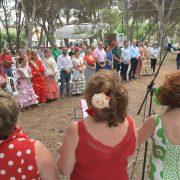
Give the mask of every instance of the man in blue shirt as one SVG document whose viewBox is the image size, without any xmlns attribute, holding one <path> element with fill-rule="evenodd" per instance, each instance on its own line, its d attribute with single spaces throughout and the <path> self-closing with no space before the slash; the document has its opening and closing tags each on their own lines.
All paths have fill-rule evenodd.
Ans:
<svg viewBox="0 0 180 180">
<path fill-rule="evenodd" d="M 129 80 L 134 79 L 135 79 L 135 75 L 138 62 L 138 58 L 140 57 L 140 52 L 138 47 L 137 46 L 135 41 L 133 41 L 132 46 L 131 46 L 129 51 L 130 51 L 131 62 L 130 60 L 131 67 L 129 73 Z"/>
</svg>

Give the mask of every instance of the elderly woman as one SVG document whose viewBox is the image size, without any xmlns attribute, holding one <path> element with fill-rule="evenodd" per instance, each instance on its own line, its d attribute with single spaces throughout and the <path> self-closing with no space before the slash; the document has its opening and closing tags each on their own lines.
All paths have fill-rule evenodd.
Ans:
<svg viewBox="0 0 180 180">
<path fill-rule="evenodd" d="M 86 81 L 95 73 L 95 69 L 96 61 L 94 57 L 91 49 L 89 49 L 91 48 L 87 49 L 86 54 L 84 58 L 84 62 L 86 66 L 86 69 L 84 71 L 85 77 L 85 81 Z"/>
<path fill-rule="evenodd" d="M 55 168 L 53 165 L 52 159 L 50 154 L 46 148 L 41 142 L 30 139 L 23 133 L 21 128 L 19 128 L 17 124 L 18 122 L 20 112 L 18 103 L 16 101 L 13 97 L 0 90 L 0 179 L 5 180 L 9 179 L 14 180 L 19 179 L 31 179 L 54 180 L 58 180 L 58 176 Z"/>
<path fill-rule="evenodd" d="M 59 97 L 59 88 L 57 83 L 58 79 L 57 78 L 58 72 L 58 68 L 57 64 L 55 60 L 52 56 L 51 51 L 49 49 L 45 49 L 45 57 L 43 61 L 43 64 L 45 68 L 45 72 L 46 78 L 45 76 L 46 88 L 46 98 L 47 100 L 51 100 L 58 99 Z"/>
<path fill-rule="evenodd" d="M 60 158 L 58 162 L 58 168 L 62 174 L 71 176 L 70 180 L 102 180 L 106 179 L 111 180 L 120 180 L 118 179 L 128 180 L 127 165 L 128 156 L 132 155 L 136 148 L 136 141 L 134 123 L 131 117 L 127 116 L 128 95 L 127 90 L 120 84 L 120 77 L 118 73 L 113 71 L 101 70 L 91 77 L 86 87 L 85 93 L 85 97 L 88 107 L 86 111 L 89 115 L 85 120 L 81 120 L 77 122 L 72 123 L 65 137 L 64 142 L 60 150 Z"/>
</svg>

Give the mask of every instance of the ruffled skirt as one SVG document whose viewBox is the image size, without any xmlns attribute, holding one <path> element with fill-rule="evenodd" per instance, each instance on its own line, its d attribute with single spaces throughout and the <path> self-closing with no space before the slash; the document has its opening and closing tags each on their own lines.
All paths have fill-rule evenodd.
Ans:
<svg viewBox="0 0 180 180">
<path fill-rule="evenodd" d="M 57 82 L 56 82 L 54 77 L 48 76 L 46 78 L 45 76 L 46 90 L 46 97 L 48 100 L 52 100 L 60 98 L 59 97 L 59 88 Z"/>
<path fill-rule="evenodd" d="M 19 94 L 18 96 L 18 100 L 20 107 L 21 108 L 28 107 L 34 104 L 37 104 L 38 102 L 37 98 L 39 97 L 35 94 L 33 87 L 32 88 L 32 84 L 31 81 L 26 79 L 22 79 L 24 80 L 20 80 L 20 85 L 19 83 L 18 90 Z"/>
<path fill-rule="evenodd" d="M 45 103 L 46 101 L 46 91 L 45 86 L 46 86 L 44 77 L 40 76 L 38 77 L 36 77 L 32 79 L 33 87 L 35 92 L 38 97 L 38 101 L 41 103 Z"/>
<path fill-rule="evenodd" d="M 78 78 L 74 78 L 72 79 L 71 88 L 71 94 L 73 95 L 78 94 L 82 94 L 84 92 L 85 88 L 85 79 L 82 77 L 76 77 Z"/>
</svg>

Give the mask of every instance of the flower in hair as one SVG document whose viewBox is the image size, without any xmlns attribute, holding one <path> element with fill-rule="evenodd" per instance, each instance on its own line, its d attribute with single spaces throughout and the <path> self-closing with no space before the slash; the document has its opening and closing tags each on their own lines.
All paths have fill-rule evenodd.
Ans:
<svg viewBox="0 0 180 180">
<path fill-rule="evenodd" d="M 92 102 L 91 100 L 93 106 L 97 109 L 100 110 L 105 108 L 109 108 L 110 97 L 108 96 L 104 93 L 97 93 L 99 94 L 94 94 L 92 98 Z"/>
</svg>

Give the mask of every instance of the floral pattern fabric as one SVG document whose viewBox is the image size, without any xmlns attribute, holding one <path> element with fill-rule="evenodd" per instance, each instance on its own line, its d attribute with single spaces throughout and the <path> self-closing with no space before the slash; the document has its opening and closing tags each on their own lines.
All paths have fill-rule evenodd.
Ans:
<svg viewBox="0 0 180 180">
<path fill-rule="evenodd" d="M 180 145 L 175 145 L 168 141 L 168 140 L 166 137 L 162 126 L 161 117 L 158 115 L 156 118 L 156 126 L 154 135 L 152 138 L 152 154 L 150 158 L 150 170 L 148 174 L 149 179 L 152 180 L 180 180 Z"/>
</svg>

